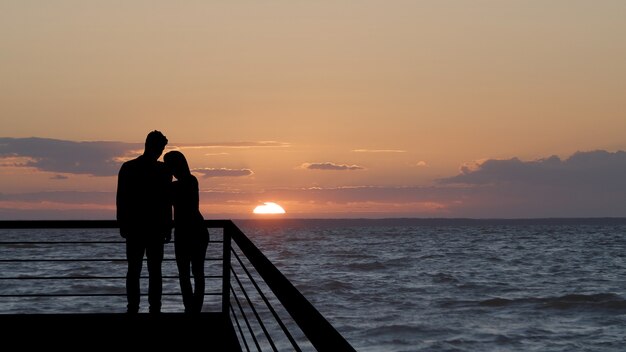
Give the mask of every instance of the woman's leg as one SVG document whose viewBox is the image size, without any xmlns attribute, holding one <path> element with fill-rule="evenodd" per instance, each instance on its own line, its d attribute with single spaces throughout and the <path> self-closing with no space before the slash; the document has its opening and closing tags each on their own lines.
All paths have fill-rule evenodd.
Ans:
<svg viewBox="0 0 626 352">
<path fill-rule="evenodd" d="M 194 309 L 194 312 L 200 313 L 202 310 L 204 300 L 205 290 L 205 275 L 204 270 L 206 251 L 209 242 L 204 242 L 199 244 L 194 249 L 193 257 L 191 263 L 192 270 L 194 278 L 194 301 L 193 305 Z"/>
<path fill-rule="evenodd" d="M 182 244 L 175 242 L 175 252 L 176 260 L 179 276 L 179 280 L 183 302 L 185 308 L 185 312 L 188 313 L 193 310 L 193 291 L 191 283 L 190 274 L 190 256 L 188 253 L 188 248 Z"/>
</svg>

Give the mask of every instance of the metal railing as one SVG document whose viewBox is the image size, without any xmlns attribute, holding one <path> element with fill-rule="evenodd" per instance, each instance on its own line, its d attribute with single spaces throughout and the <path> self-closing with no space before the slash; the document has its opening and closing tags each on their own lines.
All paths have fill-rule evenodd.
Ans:
<svg viewBox="0 0 626 352">
<path fill-rule="evenodd" d="M 328 351 L 356 351 L 345 339 L 231 220 L 205 220 L 206 226 L 222 233 L 221 240 L 211 231 L 212 256 L 207 257 L 207 261 L 221 263 L 221 268 L 209 265 L 222 272 L 205 275 L 206 280 L 221 280 L 221 290 L 208 292 L 204 294 L 219 300 L 215 304 L 226 318 L 225 322 L 234 326 L 242 348 L 247 351 L 303 351 L 307 350 Z M 36 266 L 25 272 L 0 269 L 0 286 L 5 287 L 0 294 L 0 305 L 4 299 L 14 300 L 37 299 L 37 304 L 45 304 L 39 300 L 57 297 L 81 298 L 100 297 L 89 303 L 101 308 L 118 307 L 124 298 L 125 259 L 120 257 L 123 240 L 118 236 L 110 239 L 94 241 L 78 240 L 55 240 L 0 239 L 0 249 L 5 248 L 0 254 L 0 265 L 30 264 Z M 117 221 L 97 220 L 42 220 L 38 221 L 0 221 L 0 229 L 117 229 Z M 117 246 L 117 256 L 101 258 L 85 257 L 54 257 L 54 246 Z M 81 268 L 94 263 L 98 265 L 121 265 L 124 275 L 93 275 L 82 273 Z M 70 285 L 58 292 L 49 292 L 42 283 L 65 281 L 83 283 L 94 281 L 105 281 L 104 285 L 80 285 L 80 293 Z M 175 265 L 168 265 L 174 258 L 164 258 L 164 280 L 175 281 L 178 277 L 175 272 Z M 8 256 L 24 248 L 39 247 L 43 248 L 39 256 L 26 258 L 16 255 Z M 58 265 L 64 268 L 64 273 L 40 275 L 37 265 L 48 267 Z M 172 283 L 169 291 L 164 290 L 163 297 L 180 296 L 179 290 L 171 289 L 178 286 Z M 6 281 L 27 283 L 7 292 Z M 113 297 L 118 297 L 117 303 L 109 302 Z M 76 265 L 73 269 L 67 269 L 68 265 Z M 172 274 L 165 274 L 167 267 Z M 207 289 L 216 285 L 207 284 Z M 222 244 L 221 248 L 213 247 Z"/>
</svg>

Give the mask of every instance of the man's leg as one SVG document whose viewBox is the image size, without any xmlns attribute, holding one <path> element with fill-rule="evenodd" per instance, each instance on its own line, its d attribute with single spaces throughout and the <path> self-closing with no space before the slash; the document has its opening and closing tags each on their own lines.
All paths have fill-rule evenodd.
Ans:
<svg viewBox="0 0 626 352">
<path fill-rule="evenodd" d="M 135 239 L 135 240 L 127 239 L 126 244 L 126 256 L 128 264 L 126 279 L 127 302 L 127 313 L 138 313 L 140 302 L 140 279 L 143 263 L 143 259 L 145 248 L 142 242 Z"/>
<path fill-rule="evenodd" d="M 149 308 L 150 313 L 159 313 L 161 309 L 162 283 L 162 264 L 164 253 L 164 245 L 161 241 L 157 243 L 150 243 L 146 250 L 148 272 L 149 272 L 149 290 L 148 294 Z"/>
</svg>

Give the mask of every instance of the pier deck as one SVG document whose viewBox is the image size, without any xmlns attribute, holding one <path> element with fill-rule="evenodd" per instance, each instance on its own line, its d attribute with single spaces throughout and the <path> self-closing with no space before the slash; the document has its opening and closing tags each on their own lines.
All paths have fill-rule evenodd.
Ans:
<svg viewBox="0 0 626 352">
<path fill-rule="evenodd" d="M 55 350 L 56 347 L 65 349 L 98 350 L 102 348 L 132 346 L 153 347 L 160 351 L 162 347 L 200 348 L 211 351 L 242 351 L 231 322 L 220 313 L 202 313 L 193 317 L 182 313 L 167 313 L 155 314 L 143 313 L 131 315 L 123 313 L 104 313 L 90 314 L 0 314 L 0 322 L 3 344 L 20 348 L 45 346 L 48 350 Z"/>
</svg>

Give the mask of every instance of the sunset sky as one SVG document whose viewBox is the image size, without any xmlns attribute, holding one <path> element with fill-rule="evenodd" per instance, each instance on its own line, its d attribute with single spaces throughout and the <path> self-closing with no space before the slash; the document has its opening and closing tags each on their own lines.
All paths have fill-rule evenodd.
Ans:
<svg viewBox="0 0 626 352">
<path fill-rule="evenodd" d="M 626 0 L 535 0 L 293 1 L 50 1 L 8 0 L 0 2 L 0 219 L 114 219 L 117 173 L 122 162 L 140 154 L 147 132 L 160 129 L 170 141 L 166 150 L 182 150 L 200 183 L 201 209 L 206 218 L 256 218 L 253 208 L 271 201 L 285 208 L 284 217 L 302 218 L 465 217 L 489 218 L 626 216 Z"/>
</svg>

